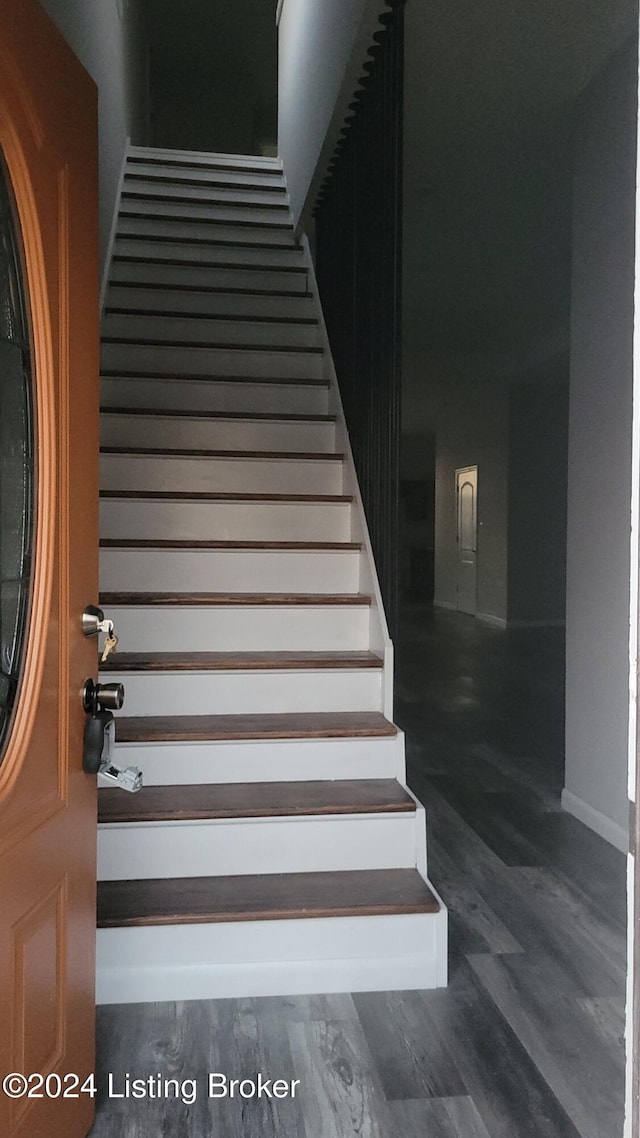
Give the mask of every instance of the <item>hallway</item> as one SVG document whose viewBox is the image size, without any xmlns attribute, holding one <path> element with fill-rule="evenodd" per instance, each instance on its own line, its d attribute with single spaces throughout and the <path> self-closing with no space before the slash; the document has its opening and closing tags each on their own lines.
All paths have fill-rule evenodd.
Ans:
<svg viewBox="0 0 640 1138">
<path fill-rule="evenodd" d="M 625 916 L 625 861 L 622 855 L 558 808 L 562 771 L 562 638 L 560 630 L 505 633 L 456 614 L 406 611 L 398 653 L 397 716 L 407 732 L 410 786 L 428 803 L 430 871 L 450 910 L 450 988 L 424 993 L 391 993 L 100 1007 L 98 1084 L 104 1097 L 107 1073 L 197 1079 L 196 1102 L 101 1099 L 92 1138 L 136 1138 L 157 1133 L 188 1138 L 304 1135 L 308 1138 L 344 1138 L 348 1135 L 454 1138 L 617 1138 L 622 1133 Z M 299 1097 L 280 1100 L 208 1100 L 205 1074 L 211 1070 L 238 1077 L 300 1078 Z"/>
</svg>

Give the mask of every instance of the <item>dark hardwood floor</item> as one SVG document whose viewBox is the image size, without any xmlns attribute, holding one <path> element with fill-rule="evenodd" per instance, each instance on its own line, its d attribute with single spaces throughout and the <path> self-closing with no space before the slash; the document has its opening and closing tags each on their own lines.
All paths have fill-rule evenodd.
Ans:
<svg viewBox="0 0 640 1138">
<path fill-rule="evenodd" d="M 447 990 L 119 1006 L 98 1009 L 100 1102 L 92 1138 L 259 1138 L 621 1138 L 623 1126 L 625 929 L 625 857 L 559 809 L 563 762 L 563 644 L 561 630 L 502 632 L 455 614 L 433 614 L 427 609 L 406 613 L 397 653 L 397 719 L 407 733 L 409 784 L 428 807 L 429 873 L 450 909 L 450 984 Z M 207 1071 L 221 1071 L 234 1078 L 264 1076 L 302 1081 L 295 1098 L 208 1100 L 204 1085 Z M 177 1099 L 106 1099 L 107 1071 L 121 1082 L 127 1070 L 134 1077 L 198 1078 L 199 1095 L 192 1105 Z"/>
</svg>

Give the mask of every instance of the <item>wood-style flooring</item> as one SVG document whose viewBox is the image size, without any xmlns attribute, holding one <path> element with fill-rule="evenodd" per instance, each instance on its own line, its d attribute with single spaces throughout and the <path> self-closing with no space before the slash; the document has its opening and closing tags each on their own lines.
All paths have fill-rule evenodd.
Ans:
<svg viewBox="0 0 640 1138">
<path fill-rule="evenodd" d="M 622 1138 L 624 1077 L 625 858 L 559 808 L 563 761 L 563 647 L 561 630 L 500 632 L 461 615 L 408 612 L 398 646 L 397 719 L 407 732 L 410 785 L 428 808 L 429 872 L 450 910 L 450 984 L 447 990 L 114 1006 L 98 1009 L 99 1101 L 92 1138 L 473 1138 Z M 295 1099 L 208 1099 L 205 1077 L 210 1070 L 235 1078 L 263 1076 L 301 1081 Z M 197 1101 L 106 1098 L 108 1071 L 117 1090 L 125 1075 L 198 1080 Z"/>
</svg>

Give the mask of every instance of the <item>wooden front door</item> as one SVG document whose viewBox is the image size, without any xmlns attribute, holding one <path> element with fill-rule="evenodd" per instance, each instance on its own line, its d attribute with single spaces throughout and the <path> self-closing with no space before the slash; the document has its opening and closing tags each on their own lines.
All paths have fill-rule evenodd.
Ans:
<svg viewBox="0 0 640 1138">
<path fill-rule="evenodd" d="M 0 1133 L 6 1138 L 84 1138 L 92 1123 L 94 1104 L 86 1078 L 94 1071 L 94 1014 L 96 779 L 82 773 L 83 713 L 80 694 L 85 678 L 96 674 L 96 643 L 82 636 L 81 617 L 85 605 L 97 601 L 98 321 L 97 258 L 97 100 L 95 87 L 35 0 L 0 0 L 0 141 L 8 203 L 12 205 L 25 301 L 25 356 L 30 357 L 33 449 L 32 542 L 17 693 L 0 748 L 0 1075 L 44 1076 L 30 1080 L 30 1097 L 19 1096 L 19 1079 L 9 1080 L 0 1093 Z M 7 468 L 5 472 L 4 499 L 11 499 Z M 11 654 L 3 643 L 2 668 Z M 5 334 L 5 352 L 9 353 L 11 334 Z"/>
</svg>

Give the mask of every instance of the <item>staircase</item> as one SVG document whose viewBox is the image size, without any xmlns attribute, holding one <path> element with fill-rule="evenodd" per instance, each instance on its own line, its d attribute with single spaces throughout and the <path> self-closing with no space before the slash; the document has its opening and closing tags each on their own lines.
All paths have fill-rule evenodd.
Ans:
<svg viewBox="0 0 640 1138">
<path fill-rule="evenodd" d="M 296 243 L 282 169 L 274 159 L 132 149 L 127 158 L 103 320 L 100 601 L 120 637 L 118 652 L 101 667 L 101 680 L 124 682 L 127 700 L 117 720 L 116 762 L 143 768 L 145 788 L 135 795 L 116 789 L 99 790 L 98 1000 L 107 1002 L 430 987 L 446 984 L 446 912 L 427 881 L 424 809 L 404 786 L 404 739 L 392 721 L 392 655 L 308 249 Z"/>
</svg>

